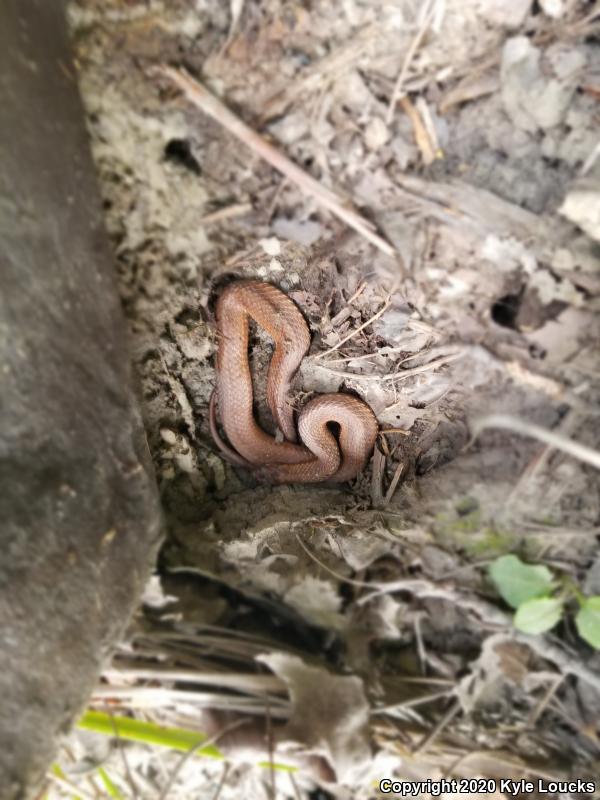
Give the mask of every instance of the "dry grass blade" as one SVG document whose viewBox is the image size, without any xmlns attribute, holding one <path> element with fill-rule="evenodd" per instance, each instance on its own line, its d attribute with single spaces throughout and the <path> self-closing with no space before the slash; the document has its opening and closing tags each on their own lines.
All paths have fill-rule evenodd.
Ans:
<svg viewBox="0 0 600 800">
<path fill-rule="evenodd" d="M 217 686 L 222 689 L 232 689 L 250 694 L 261 694 L 267 692 L 286 693 L 285 683 L 273 675 L 235 673 L 223 672 L 210 672 L 176 669 L 167 669 L 158 666 L 154 668 L 139 668 L 133 667 L 111 668 L 103 672 L 103 677 L 112 682 L 124 677 L 151 680 L 155 682 L 180 681 L 192 684 Z"/>
<path fill-rule="evenodd" d="M 132 708 L 159 708 L 169 706 L 178 702 L 183 702 L 200 707 L 259 714 L 263 714 L 265 708 L 264 699 L 216 693 L 202 692 L 190 690 L 140 686 L 116 687 L 101 686 L 96 688 L 92 696 L 92 702 L 119 701 L 126 704 Z M 282 718 L 287 717 L 289 710 L 289 704 L 284 698 L 271 697 L 272 713 Z"/>
<path fill-rule="evenodd" d="M 399 259 L 399 253 L 377 233 L 374 226 L 356 211 L 348 206 L 333 192 L 326 188 L 248 126 L 215 96 L 183 70 L 178 70 L 164 65 L 155 71 L 167 78 L 182 91 L 190 102 L 212 118 L 292 182 L 303 192 L 311 196 L 324 208 L 328 210 L 372 244 L 388 256 Z"/>
</svg>

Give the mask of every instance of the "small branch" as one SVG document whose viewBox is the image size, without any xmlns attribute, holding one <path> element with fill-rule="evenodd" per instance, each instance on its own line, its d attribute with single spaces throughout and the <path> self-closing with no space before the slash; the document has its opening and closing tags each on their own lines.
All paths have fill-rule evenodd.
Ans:
<svg viewBox="0 0 600 800">
<path fill-rule="evenodd" d="M 461 710 L 461 706 L 459 701 L 455 701 L 435 726 L 412 751 L 412 757 L 422 754 L 440 735 L 444 729 Z"/>
<path fill-rule="evenodd" d="M 499 428 L 509 430 L 520 435 L 529 436 L 570 455 L 600 470 L 600 452 L 534 424 L 509 415 L 499 414 L 493 414 L 487 416 L 476 418 L 472 424 L 472 435 L 474 440 L 484 429 L 493 428 Z"/>
<path fill-rule="evenodd" d="M 426 8 L 425 8 L 421 24 L 406 53 L 401 69 L 394 86 L 386 117 L 386 123 L 389 127 L 393 119 L 397 102 L 403 95 L 403 88 L 413 59 L 427 32 L 433 18 L 436 6 L 436 0 L 432 0 Z"/>
<path fill-rule="evenodd" d="M 436 159 L 438 150 L 434 145 L 429 134 L 419 111 L 407 96 L 400 98 L 399 103 L 411 122 L 413 129 L 416 143 L 421 153 L 423 162 L 426 166 L 432 164 Z"/>
<path fill-rule="evenodd" d="M 397 466 L 391 482 L 389 487 L 385 495 L 384 500 L 384 504 L 385 506 L 389 505 L 393 497 L 397 487 L 398 483 L 404 472 L 405 466 L 405 462 L 400 462 Z"/>
<path fill-rule="evenodd" d="M 382 507 L 384 499 L 383 494 L 383 477 L 385 469 L 386 458 L 377 445 L 375 447 L 372 462 L 371 491 L 371 500 L 373 507 L 377 509 Z"/>
<path fill-rule="evenodd" d="M 360 326 L 356 329 L 352 331 L 335 345 L 327 350 L 320 353 L 315 356 L 315 360 L 321 359 L 330 353 L 335 351 L 348 341 L 359 333 L 378 318 L 388 309 L 391 304 L 391 294 L 384 303 L 381 309 Z"/>
<path fill-rule="evenodd" d="M 328 210 L 372 244 L 388 256 L 399 259 L 401 255 L 376 232 L 375 226 L 353 209 L 348 207 L 334 192 L 326 188 L 248 126 L 214 95 L 185 71 L 162 65 L 153 71 L 169 79 L 176 87 L 180 89 L 191 103 L 212 118 L 292 182 L 304 193 L 313 197 L 320 205 Z"/>
<path fill-rule="evenodd" d="M 225 734 L 229 733 L 233 730 L 251 722 L 250 718 L 240 719 L 232 722 L 210 738 L 199 743 L 182 754 L 171 773 L 171 774 L 160 795 L 158 800 L 167 800 L 169 794 L 174 786 L 178 776 L 185 765 L 197 752 L 203 748 L 216 744 Z"/>
<path fill-rule="evenodd" d="M 455 361 L 466 355 L 466 350 L 461 351 L 449 354 L 430 361 L 425 364 L 380 377 L 382 381 L 395 380 L 403 379 L 410 376 L 423 373 L 436 368 Z"/>
</svg>

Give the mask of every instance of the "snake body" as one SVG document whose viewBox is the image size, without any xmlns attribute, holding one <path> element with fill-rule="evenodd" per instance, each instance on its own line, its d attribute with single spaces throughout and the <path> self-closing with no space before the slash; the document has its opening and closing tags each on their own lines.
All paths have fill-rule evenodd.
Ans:
<svg viewBox="0 0 600 800">
<path fill-rule="evenodd" d="M 210 416 L 212 436 L 224 453 L 237 463 L 250 467 L 259 479 L 274 483 L 313 483 L 327 480 L 341 482 L 351 480 L 363 469 L 374 446 L 378 428 L 376 418 L 368 405 L 356 397 L 346 394 L 325 394 L 312 399 L 301 410 L 298 420 L 298 431 L 301 443 L 297 443 L 293 412 L 289 397 L 291 381 L 310 345 L 310 334 L 302 314 L 290 298 L 273 285 L 245 279 L 229 285 L 219 297 L 216 306 L 218 345 L 216 368 L 216 393 L 221 423 L 231 447 L 222 442 L 216 427 L 214 398 L 211 402 Z M 274 339 L 275 347 L 267 375 L 267 400 L 275 421 L 286 439 L 281 442 L 263 430 L 254 419 L 252 380 L 248 358 L 249 326 L 251 318 Z M 337 440 L 330 429 L 330 423 L 337 423 L 339 431 Z"/>
</svg>

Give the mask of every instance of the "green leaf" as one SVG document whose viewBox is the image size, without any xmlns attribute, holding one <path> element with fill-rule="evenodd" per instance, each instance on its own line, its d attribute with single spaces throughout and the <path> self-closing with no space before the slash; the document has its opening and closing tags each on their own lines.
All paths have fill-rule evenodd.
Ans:
<svg viewBox="0 0 600 800">
<path fill-rule="evenodd" d="M 126 800 L 122 794 L 110 778 L 106 771 L 102 767 L 98 767 L 97 771 L 99 776 L 102 781 L 107 792 L 110 798 L 112 798 L 115 800 Z"/>
<path fill-rule="evenodd" d="M 563 600 L 555 598 L 544 597 L 540 598 L 535 598 L 524 603 L 520 606 L 514 617 L 514 624 L 516 628 L 526 633 L 533 634 L 539 634 L 549 630 L 555 626 L 561 618 L 563 607 Z"/>
<path fill-rule="evenodd" d="M 600 596 L 594 596 L 585 599 L 575 619 L 576 626 L 579 634 L 586 642 L 596 649 L 600 649 Z"/>
<path fill-rule="evenodd" d="M 128 717 L 116 716 L 97 711 L 86 711 L 78 723 L 78 727 L 111 736 L 184 751 L 193 750 L 209 738 L 204 733 L 178 728 L 166 727 L 154 723 L 142 721 Z M 214 745 L 210 744 L 205 747 L 197 749 L 198 755 L 221 759 L 225 757 Z"/>
<path fill-rule="evenodd" d="M 113 737 L 141 742 L 146 744 L 164 747 L 186 752 L 195 749 L 196 755 L 220 759 L 225 757 L 216 746 L 207 742 L 206 746 L 201 746 L 208 738 L 206 734 L 188 729 L 161 726 L 155 723 L 138 720 L 130 717 L 117 716 L 98 711 L 87 710 L 77 723 L 77 727 Z M 297 767 L 284 764 L 273 764 L 273 769 L 295 772 Z M 269 766 L 269 762 L 261 762 L 260 766 Z"/>
<path fill-rule="evenodd" d="M 519 608 L 522 604 L 530 600 L 547 595 L 552 591 L 554 584 L 552 573 L 544 565 L 532 565 L 524 563 L 516 555 L 505 555 L 496 559 L 489 567 L 489 573 L 491 578 L 504 600 L 515 609 Z"/>
</svg>

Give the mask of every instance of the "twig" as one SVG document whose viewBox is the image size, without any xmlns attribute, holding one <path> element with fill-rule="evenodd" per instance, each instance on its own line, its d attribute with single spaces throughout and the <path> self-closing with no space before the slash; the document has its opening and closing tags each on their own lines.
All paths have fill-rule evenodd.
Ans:
<svg viewBox="0 0 600 800">
<path fill-rule="evenodd" d="M 447 698 L 453 691 L 452 687 L 443 691 L 433 693 L 399 703 L 392 704 L 387 706 L 379 707 L 374 708 L 371 713 L 374 715 L 388 713 L 406 708 L 412 708 L 421 705 L 427 704 L 443 698 Z"/>
<path fill-rule="evenodd" d="M 383 477 L 385 469 L 386 457 L 381 451 L 378 446 L 375 446 L 372 462 L 371 491 L 371 500 L 373 507 L 377 509 L 383 506 L 384 501 L 383 492 Z"/>
<path fill-rule="evenodd" d="M 269 784 L 269 800 L 276 800 L 277 791 L 276 790 L 276 781 L 274 765 L 274 742 L 272 718 L 270 711 L 270 705 L 267 697 L 265 720 L 267 743 L 268 743 L 269 765 L 269 775 L 270 779 Z"/>
<path fill-rule="evenodd" d="M 406 348 L 402 346 L 385 348 L 384 352 L 367 353 L 354 356 L 348 356 L 341 358 L 328 360 L 327 364 L 332 364 L 345 363 L 351 361 L 356 361 L 379 357 L 385 357 L 391 355 L 392 353 L 403 352 Z"/>
<path fill-rule="evenodd" d="M 412 431 L 401 428 L 388 428 L 386 429 L 380 429 L 379 434 L 381 436 L 396 434 L 399 434 L 405 436 L 410 436 Z"/>
<path fill-rule="evenodd" d="M 86 800 L 96 800 L 97 796 L 90 793 L 68 780 L 56 775 L 51 772 L 47 772 L 47 778 L 70 792 L 76 792 L 77 795 Z"/>
<path fill-rule="evenodd" d="M 526 467 L 523 473 L 509 495 L 506 506 L 510 508 L 514 508 L 515 503 L 520 494 L 531 484 L 545 467 L 554 449 L 550 445 L 546 445 L 542 451 L 536 454 Z M 571 410 L 566 413 L 560 423 L 560 433 L 564 435 L 571 432 L 577 423 L 579 415 Z"/>
<path fill-rule="evenodd" d="M 526 763 L 512 761 L 506 758 L 500 757 L 497 752 L 482 750 L 472 750 L 461 755 L 448 767 L 443 770 L 442 775 L 444 777 L 455 774 L 465 774 L 463 773 L 458 773 L 458 768 L 473 758 L 479 759 L 488 757 L 496 764 L 500 764 L 520 775 L 534 775 L 541 778 L 547 782 L 560 780 L 562 776 L 543 771 Z"/>
<path fill-rule="evenodd" d="M 425 675 L 427 666 L 427 658 L 421 630 L 421 619 L 424 612 L 418 612 L 414 618 L 414 628 L 416 645 L 418 658 L 420 663 L 421 673 Z"/>
<path fill-rule="evenodd" d="M 402 66 L 395 83 L 386 116 L 386 124 L 389 126 L 392 122 L 397 102 L 401 96 L 404 84 L 412 61 L 427 32 L 433 16 L 436 4 L 436 0 L 430 0 L 425 12 L 422 22 L 406 53 Z"/>
<path fill-rule="evenodd" d="M 335 345 L 327 350 L 320 353 L 315 356 L 315 360 L 321 359 L 330 353 L 335 351 L 344 344 L 359 333 L 366 327 L 371 324 L 383 314 L 388 309 L 391 304 L 391 300 L 392 292 L 390 294 L 383 305 L 376 313 L 360 326 L 356 329 L 352 331 Z"/>
<path fill-rule="evenodd" d="M 348 305 L 352 304 L 364 291 L 367 285 L 367 282 L 363 280 L 359 284 L 357 288 L 350 298 L 346 301 Z"/>
<path fill-rule="evenodd" d="M 555 695 L 558 689 L 564 680 L 564 675 L 560 674 L 556 676 L 541 700 L 531 712 L 526 723 L 526 728 L 530 728 L 534 727 L 537 721 Z"/>
<path fill-rule="evenodd" d="M 560 647 L 551 643 L 547 637 L 539 636 L 533 636 L 513 630 L 511 640 L 519 642 L 525 645 L 535 652 L 540 658 L 551 662 L 564 674 L 573 676 L 589 684 L 596 692 L 600 692 L 600 673 L 587 665 L 578 658 L 572 657 Z M 497 634 L 499 642 L 502 634 Z M 508 640 L 505 635 L 504 640 Z"/>
<path fill-rule="evenodd" d="M 353 209 L 346 206 L 337 194 L 326 188 L 248 126 L 214 95 L 185 71 L 162 65 L 153 71 L 167 78 L 180 89 L 191 103 L 215 120 L 278 171 L 293 182 L 303 192 L 311 196 L 323 207 L 327 209 L 380 250 L 391 257 L 400 258 L 398 251 L 379 235 L 373 225 Z"/>
<path fill-rule="evenodd" d="M 415 141 L 421 153 L 423 163 L 427 166 L 433 163 L 436 159 L 437 151 L 433 144 L 429 134 L 419 111 L 406 95 L 399 100 L 402 109 L 408 117 L 413 128 Z"/>
<path fill-rule="evenodd" d="M 167 800 L 168 795 L 173 787 L 178 776 L 184 766 L 197 751 L 206 747 L 216 744 L 224 735 L 232 730 L 240 727 L 251 722 L 250 717 L 233 721 L 207 740 L 203 740 L 182 754 L 171 773 L 169 779 L 160 794 L 157 800 Z"/>
<path fill-rule="evenodd" d="M 401 379 L 425 372 L 455 361 L 463 357 L 466 353 L 466 351 L 462 350 L 461 351 L 443 356 L 421 365 L 384 376 L 382 376 L 382 380 L 396 380 Z"/>
<path fill-rule="evenodd" d="M 415 747 L 412 751 L 412 756 L 420 755 L 436 740 L 443 730 L 461 710 L 460 702 L 458 700 L 454 702 L 435 726 Z"/>
<path fill-rule="evenodd" d="M 252 210 L 252 203 L 238 203 L 219 209 L 200 218 L 199 223 L 201 225 L 207 225 L 216 223 L 250 213 Z"/>
<path fill-rule="evenodd" d="M 111 723 L 114 730 L 114 734 L 118 743 L 118 749 L 124 768 L 126 779 L 131 789 L 133 798 L 135 800 L 139 797 L 136 784 L 133 777 L 125 750 L 125 744 L 121 739 L 117 725 L 111 712 L 109 712 Z"/>
<path fill-rule="evenodd" d="M 293 791 L 295 800 L 302 800 L 298 786 L 293 775 L 293 773 L 289 772 L 291 773 L 288 773 L 290 781 Z"/>
<path fill-rule="evenodd" d="M 405 466 L 405 462 L 400 462 L 397 466 L 394 475 L 386 493 L 384 497 L 384 504 L 385 506 L 389 505 L 392 499 L 397 487 L 399 481 L 404 472 Z"/>
<path fill-rule="evenodd" d="M 384 375 L 377 373 L 368 373 L 364 374 L 332 369 L 329 365 L 330 361 L 326 364 L 317 365 L 342 378 L 358 380 L 359 381 L 391 381 L 400 380 L 435 369 L 440 366 L 453 362 L 461 358 L 465 355 L 465 351 L 460 352 L 447 355 L 410 369 L 400 370 L 396 372 Z M 318 354 L 314 358 L 315 361 L 324 354 Z M 394 403 L 390 408 L 398 403 Z M 371 319 L 365 325 L 372 321 Z"/>
<path fill-rule="evenodd" d="M 220 781 L 215 792 L 215 794 L 212 800 L 218 800 L 221 794 L 224 787 L 225 783 L 230 767 L 230 763 L 225 763 Z"/>
<path fill-rule="evenodd" d="M 498 414 L 493 414 L 475 419 L 472 424 L 472 441 L 485 429 L 492 428 L 499 428 L 509 430 L 518 434 L 535 438 L 600 470 L 600 452 L 534 424 L 510 415 Z"/>
</svg>

